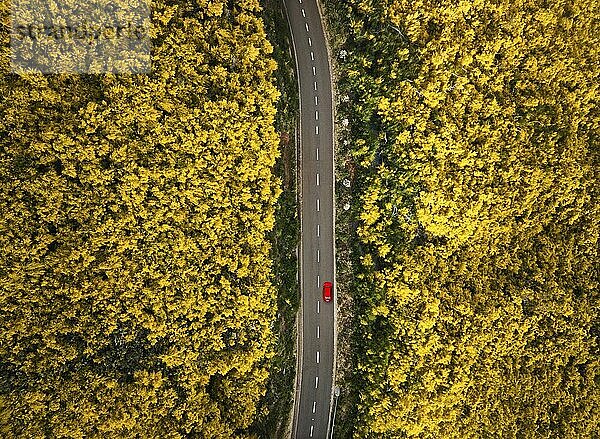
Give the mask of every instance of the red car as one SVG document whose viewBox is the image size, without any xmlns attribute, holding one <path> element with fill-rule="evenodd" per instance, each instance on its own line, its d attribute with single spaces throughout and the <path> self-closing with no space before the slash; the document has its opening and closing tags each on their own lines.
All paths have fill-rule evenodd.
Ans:
<svg viewBox="0 0 600 439">
<path fill-rule="evenodd" d="M 333 286 L 331 282 L 324 282 L 323 287 L 323 299 L 325 302 L 329 302 L 332 300 L 333 296 L 332 288 Z"/>
</svg>

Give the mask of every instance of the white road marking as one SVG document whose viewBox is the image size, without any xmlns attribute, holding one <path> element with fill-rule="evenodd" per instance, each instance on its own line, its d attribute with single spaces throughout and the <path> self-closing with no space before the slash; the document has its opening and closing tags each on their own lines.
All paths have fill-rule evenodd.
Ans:
<svg viewBox="0 0 600 439">
<path fill-rule="evenodd" d="M 317 314 L 321 313 L 320 312 L 320 302 L 318 299 L 317 304 Z"/>
<path fill-rule="evenodd" d="M 319 133 L 319 128 L 318 124 L 315 128 L 315 134 L 318 135 Z"/>
<path fill-rule="evenodd" d="M 305 10 L 302 8 L 301 10 L 303 17 L 306 17 Z"/>
<path fill-rule="evenodd" d="M 320 211 L 320 201 L 318 198 L 316 201 L 316 208 L 317 212 Z"/>
<path fill-rule="evenodd" d="M 317 287 L 320 287 L 320 275 L 317 275 Z"/>
<path fill-rule="evenodd" d="M 318 172 L 316 175 L 316 185 L 319 186 L 320 184 L 320 176 Z"/>
<path fill-rule="evenodd" d="M 308 37 L 308 42 L 309 46 L 312 46 L 312 41 L 310 37 Z"/>
<path fill-rule="evenodd" d="M 319 377 L 317 377 L 319 376 L 315 377 L 315 388 L 318 388 Z"/>
<path fill-rule="evenodd" d="M 311 50 L 310 54 L 312 62 L 313 61 L 315 60 L 314 55 L 314 54 Z"/>
<path fill-rule="evenodd" d="M 320 226 L 318 223 L 317 228 L 317 237 L 320 237 Z"/>
<path fill-rule="evenodd" d="M 315 104 L 316 105 L 318 105 L 318 96 L 314 96 Z"/>
<path fill-rule="evenodd" d="M 311 425 L 310 430 L 310 437 L 313 437 L 313 433 L 314 427 L 315 426 Z"/>
<path fill-rule="evenodd" d="M 315 80 L 314 85 L 314 89 L 316 92 L 317 88 L 317 83 Z"/>
<path fill-rule="evenodd" d="M 321 326 L 317 325 L 317 331 L 316 338 L 319 339 L 320 337 L 320 327 Z"/>
<path fill-rule="evenodd" d="M 318 350 L 316 353 L 316 363 L 319 364 L 320 360 L 320 353 Z"/>
<path fill-rule="evenodd" d="M 316 161 L 319 161 L 319 148 L 316 148 Z"/>
<path fill-rule="evenodd" d="M 320 263 L 320 249 L 317 249 L 317 262 Z"/>
<path fill-rule="evenodd" d="M 308 23 L 305 22 L 305 27 L 307 32 L 309 32 L 309 28 Z"/>
<path fill-rule="evenodd" d="M 319 120 L 319 113 L 317 109 L 315 112 L 315 120 Z"/>
<path fill-rule="evenodd" d="M 312 413 L 315 413 L 316 411 L 316 401 L 313 401 L 313 404 Z"/>
<path fill-rule="evenodd" d="M 312 66 L 313 75 L 316 76 L 316 67 L 314 66 Z"/>
</svg>

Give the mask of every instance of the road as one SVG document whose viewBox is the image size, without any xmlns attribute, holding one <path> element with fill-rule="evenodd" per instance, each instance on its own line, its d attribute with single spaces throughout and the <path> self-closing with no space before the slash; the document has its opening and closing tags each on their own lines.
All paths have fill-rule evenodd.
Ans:
<svg viewBox="0 0 600 439">
<path fill-rule="evenodd" d="M 300 262 L 301 308 L 299 335 L 299 367 L 294 415 L 293 436 L 297 439 L 313 438 L 324 439 L 328 437 L 328 426 L 331 408 L 334 359 L 334 313 L 335 293 L 333 302 L 325 303 L 322 299 L 322 284 L 329 280 L 335 284 L 334 219 L 333 124 L 331 74 L 326 43 L 319 9 L 316 0 L 284 0 L 292 35 L 296 59 L 300 100 L 300 188 L 301 235 Z"/>
</svg>

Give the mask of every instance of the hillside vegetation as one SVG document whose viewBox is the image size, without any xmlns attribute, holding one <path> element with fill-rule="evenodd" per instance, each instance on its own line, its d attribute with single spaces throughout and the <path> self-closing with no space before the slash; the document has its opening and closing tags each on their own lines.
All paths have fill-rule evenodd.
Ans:
<svg viewBox="0 0 600 439">
<path fill-rule="evenodd" d="M 5 438 L 180 438 L 247 437 L 268 376 L 276 298 L 271 282 L 270 246 L 265 236 L 274 224 L 274 204 L 281 189 L 272 172 L 279 140 L 273 128 L 277 92 L 271 81 L 275 66 L 259 15 L 258 1 L 156 1 L 152 3 L 153 72 L 149 75 L 16 75 L 10 73 L 7 26 L 2 30 L 0 101 L 0 414 L 0 433 Z M 10 22 L 9 1 L 0 2 L 2 24 Z"/>
<path fill-rule="evenodd" d="M 600 295 L 599 291 L 600 175 L 600 3 L 585 0 L 539 1 L 395 0 L 327 2 L 339 68 L 340 114 L 350 122 L 340 152 L 346 164 L 340 172 L 354 178 L 354 216 L 358 241 L 353 250 L 361 271 L 353 288 L 356 318 L 355 371 L 350 395 L 355 394 L 354 410 L 341 408 L 348 418 L 340 422 L 357 437 L 390 438 L 594 438 L 600 430 Z"/>
</svg>

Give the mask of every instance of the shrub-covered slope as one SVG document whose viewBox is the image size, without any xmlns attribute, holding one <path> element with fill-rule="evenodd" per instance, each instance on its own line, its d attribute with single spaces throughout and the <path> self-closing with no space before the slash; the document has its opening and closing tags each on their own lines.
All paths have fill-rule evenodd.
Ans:
<svg viewBox="0 0 600 439">
<path fill-rule="evenodd" d="M 354 426 L 355 437 L 399 438 L 536 437 L 574 438 L 595 437 L 600 429 L 600 316 L 598 239 L 600 231 L 599 89 L 600 77 L 600 8 L 598 2 L 576 1 L 367 1 L 328 2 L 334 34 L 344 33 L 337 45 L 339 60 L 340 113 L 349 120 L 350 143 L 341 149 L 361 200 L 354 212 L 360 242 L 354 249 L 362 271 L 354 288 L 357 307 L 356 383 L 358 419 Z"/>
<path fill-rule="evenodd" d="M 17 75 L 9 73 L 8 34 L 2 33 L 0 100 L 0 379 L 0 431 L 3 437 L 98 437 L 125 438 L 242 437 L 253 420 L 268 375 L 275 302 L 270 277 L 269 244 L 264 235 L 271 229 L 278 184 L 272 173 L 278 142 L 273 126 L 275 91 L 271 75 L 275 67 L 258 13 L 258 1 L 152 2 L 153 71 L 151 75 Z M 2 2 L 2 23 L 9 23 L 9 2 Z"/>
</svg>

